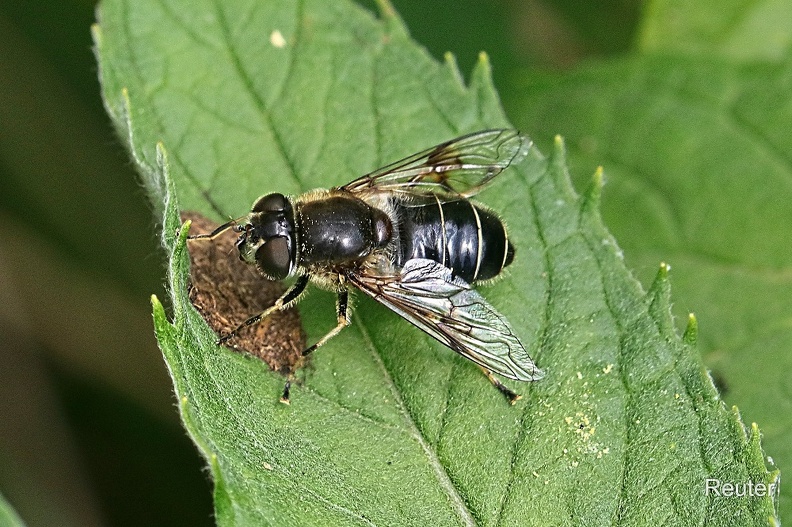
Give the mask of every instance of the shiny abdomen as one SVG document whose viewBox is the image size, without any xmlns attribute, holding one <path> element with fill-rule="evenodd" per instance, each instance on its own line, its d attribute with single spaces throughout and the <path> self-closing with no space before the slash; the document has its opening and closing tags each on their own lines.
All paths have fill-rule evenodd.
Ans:
<svg viewBox="0 0 792 527">
<path fill-rule="evenodd" d="M 493 278 L 512 261 L 514 251 L 508 240 L 503 222 L 494 214 L 465 200 L 441 202 L 427 199 L 425 203 L 395 202 L 399 222 L 399 246 L 395 263 L 400 266 L 412 258 L 427 258 L 438 262 L 452 270 L 454 274 L 469 283 Z"/>
</svg>

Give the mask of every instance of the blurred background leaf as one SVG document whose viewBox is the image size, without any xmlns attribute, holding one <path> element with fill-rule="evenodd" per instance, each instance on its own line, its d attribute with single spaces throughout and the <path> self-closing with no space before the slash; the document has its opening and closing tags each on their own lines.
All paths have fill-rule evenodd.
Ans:
<svg viewBox="0 0 792 527">
<path fill-rule="evenodd" d="M 24 524 L 16 512 L 7 501 L 4 496 L 0 495 L 0 525 L 7 527 L 11 527 L 24 526 Z"/>
<path fill-rule="evenodd" d="M 649 3 L 639 31 L 638 48 L 645 52 L 658 52 L 678 55 L 713 56 L 748 62 L 765 61 L 788 61 L 792 39 L 789 22 L 792 11 L 792 4 L 783 0 L 761 0 L 750 2 L 739 0 L 729 0 L 693 3 L 677 0 L 655 0 Z"/>
<path fill-rule="evenodd" d="M 781 469 L 792 462 L 789 443 L 782 435 L 790 429 L 792 388 L 787 374 L 792 353 L 789 225 L 768 223 L 785 216 L 778 204 L 789 192 L 789 137 L 790 107 L 789 30 L 784 2 L 678 3 L 623 0 L 593 3 L 574 0 L 460 2 L 452 10 L 445 1 L 394 0 L 413 37 L 440 59 L 447 49 L 455 53 L 465 76 L 483 49 L 493 57 L 493 75 L 510 119 L 532 136 L 546 152 L 555 133 L 567 135 L 573 176 L 579 184 L 602 164 L 609 182 L 603 192 L 603 214 L 631 266 L 646 286 L 661 259 L 672 263 L 675 310 L 679 321 L 694 309 L 700 320 L 700 349 L 730 403 L 739 405 L 745 422 L 757 421 L 765 435 L 764 448 Z M 0 489 L 29 525 L 211 525 L 210 487 L 202 463 L 178 422 L 169 382 L 153 337 L 148 296 L 160 292 L 164 268 L 148 202 L 101 106 L 89 28 L 94 19 L 93 1 L 34 1 L 0 3 L 0 272 L 0 423 Z M 736 136 L 749 158 L 735 167 L 721 160 L 715 163 L 727 182 L 753 172 L 771 175 L 771 182 L 747 188 L 748 204 L 741 198 L 739 186 L 730 185 L 734 215 L 720 216 L 716 252 L 695 256 L 701 245 L 695 208 L 719 181 L 704 160 L 731 146 L 717 141 Z M 673 109 L 675 88 L 706 121 L 685 134 L 683 114 L 661 127 L 662 141 L 649 130 L 642 135 L 648 154 L 656 144 L 672 150 L 667 164 L 656 166 L 657 152 L 640 161 L 614 157 L 615 142 L 635 139 L 611 134 L 614 122 L 623 126 L 630 108 Z M 681 194 L 664 176 L 686 179 L 701 186 L 679 202 L 635 199 L 640 189 Z M 665 76 L 656 88 L 639 70 L 658 66 Z M 781 517 L 790 517 L 789 491 L 782 489 Z M 752 133 L 729 133 L 728 116 Z M 768 189 L 768 209 L 755 201 Z M 644 105 L 641 85 L 654 97 Z M 700 155 L 679 156 L 679 149 Z"/>
<path fill-rule="evenodd" d="M 152 214 L 126 153 L 118 143 L 100 100 L 89 27 L 95 20 L 93 2 L 4 2 L 0 7 L 0 242 L 0 341 L 4 342 L 0 355 L 0 488 L 28 525 L 211 525 L 210 486 L 192 446 L 178 422 L 169 380 L 154 340 L 147 297 L 162 288 L 163 260 L 154 234 Z"/>
</svg>

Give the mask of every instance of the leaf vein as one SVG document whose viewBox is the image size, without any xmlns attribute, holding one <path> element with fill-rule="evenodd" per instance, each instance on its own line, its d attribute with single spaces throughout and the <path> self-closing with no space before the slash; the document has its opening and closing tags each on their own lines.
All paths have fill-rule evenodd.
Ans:
<svg viewBox="0 0 792 527">
<path fill-rule="evenodd" d="M 305 187 L 299 176 L 295 161 L 289 156 L 287 148 L 280 131 L 276 125 L 269 109 L 266 103 L 258 92 L 231 40 L 231 35 L 229 26 L 222 9 L 222 2 L 215 0 L 215 5 L 219 26 L 226 46 L 226 51 L 236 72 L 246 91 L 258 110 L 263 124 L 270 130 L 275 148 L 287 167 L 290 175 L 301 189 Z"/>
<path fill-rule="evenodd" d="M 517 171 L 523 180 L 528 191 L 531 210 L 531 216 L 540 242 L 543 248 L 543 272 L 538 274 L 545 278 L 545 297 L 543 315 L 535 356 L 537 360 L 539 351 L 543 349 L 549 335 L 551 314 L 553 303 L 551 292 L 553 285 L 552 269 L 548 245 L 539 218 L 538 204 L 532 186 L 527 180 L 523 172 Z M 526 405 L 521 417 L 521 425 L 513 445 L 509 467 L 509 473 L 503 495 L 498 506 L 498 511 L 496 516 L 495 525 L 502 525 L 504 510 L 512 494 L 511 490 L 516 478 L 515 470 L 517 465 L 520 447 L 526 439 L 528 425 L 526 421 L 532 416 L 533 409 L 529 410 Z M 536 179 L 540 181 L 548 176 L 549 165 L 543 175 Z M 533 384 L 529 382 L 525 389 L 530 394 L 533 390 Z"/>
<path fill-rule="evenodd" d="M 453 507 L 463 524 L 475 527 L 476 523 L 467 506 L 451 480 L 448 473 L 431 447 L 427 438 L 423 436 L 413 417 L 409 412 L 404 402 L 399 389 L 386 367 L 377 346 L 371 338 L 363 322 L 362 317 L 358 316 L 355 320 L 372 355 L 382 372 L 387 384 L 391 391 L 396 405 L 403 417 L 411 436 L 417 441 L 423 452 L 439 483 L 447 495 Z"/>
</svg>

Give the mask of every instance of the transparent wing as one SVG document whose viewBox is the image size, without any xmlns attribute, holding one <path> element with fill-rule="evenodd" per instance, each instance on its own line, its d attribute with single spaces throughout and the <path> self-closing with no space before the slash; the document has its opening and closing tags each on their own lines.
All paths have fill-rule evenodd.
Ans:
<svg viewBox="0 0 792 527">
<path fill-rule="evenodd" d="M 451 270 L 434 261 L 426 259 L 412 259 L 407 262 L 398 276 L 386 277 L 352 274 L 347 277 L 359 288 L 439 341 L 474 362 L 505 377 L 522 381 L 529 381 L 541 379 L 544 374 L 534 363 L 516 336 L 505 317 L 496 311 L 482 296 L 463 280 L 453 277 Z"/>
<path fill-rule="evenodd" d="M 532 142 L 514 129 L 494 129 L 481 131 L 459 137 L 381 168 L 339 188 L 353 193 L 386 191 L 400 193 L 436 194 L 452 197 L 469 197 L 475 195 L 489 182 L 510 165 L 516 163 L 525 157 Z"/>
</svg>

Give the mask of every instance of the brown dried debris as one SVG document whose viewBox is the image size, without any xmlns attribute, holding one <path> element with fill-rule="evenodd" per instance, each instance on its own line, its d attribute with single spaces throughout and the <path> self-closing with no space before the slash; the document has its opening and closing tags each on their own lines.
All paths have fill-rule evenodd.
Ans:
<svg viewBox="0 0 792 527">
<path fill-rule="evenodd" d="M 249 317 L 259 313 L 273 304 L 286 289 L 282 283 L 267 280 L 252 266 L 240 261 L 235 245 L 236 233 L 230 230 L 213 240 L 189 241 L 188 246 L 191 262 L 191 280 L 189 296 L 192 303 L 216 334 L 224 336 Z M 235 349 L 260 358 L 274 370 L 286 374 L 293 372 L 306 345 L 306 336 L 303 330 L 299 314 L 296 309 L 292 308 L 282 312 L 276 313 L 254 325 L 243 329 L 226 344 Z M 217 228 L 217 224 L 195 212 L 183 212 L 182 221 L 189 219 L 192 223 L 190 235 L 208 233 Z"/>
</svg>

